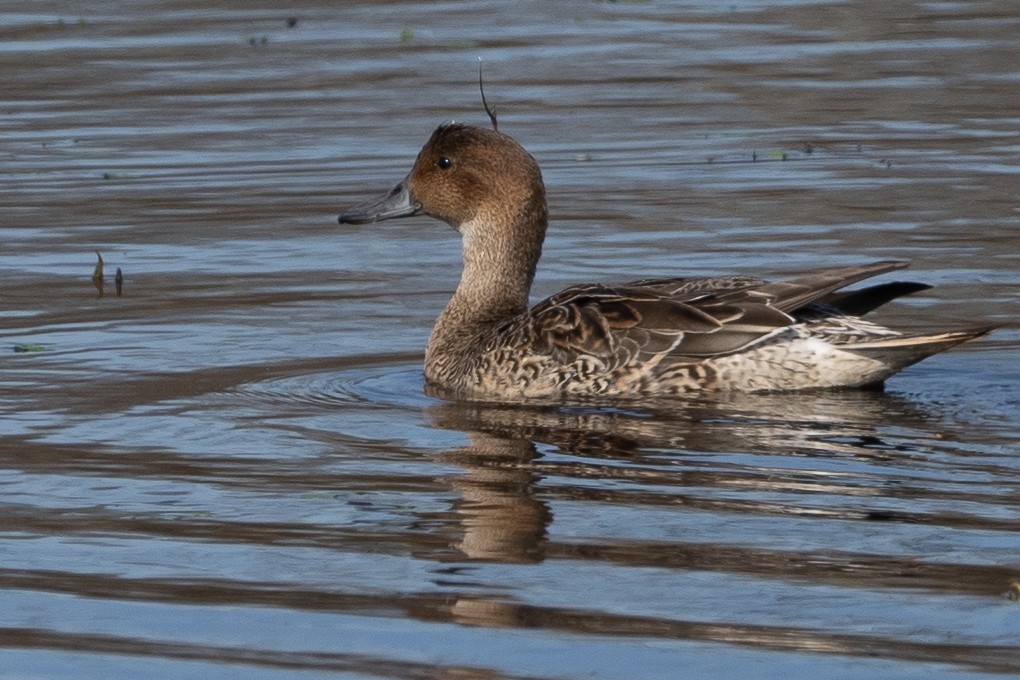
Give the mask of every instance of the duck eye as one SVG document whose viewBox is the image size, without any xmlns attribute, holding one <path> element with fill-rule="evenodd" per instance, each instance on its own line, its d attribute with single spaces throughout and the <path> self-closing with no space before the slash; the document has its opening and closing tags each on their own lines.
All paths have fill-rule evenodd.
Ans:
<svg viewBox="0 0 1020 680">
<path fill-rule="evenodd" d="M 449 158 L 444 156 L 439 158 L 437 162 L 438 167 L 443 170 L 448 169 L 452 166 L 453 162 Z"/>
</svg>

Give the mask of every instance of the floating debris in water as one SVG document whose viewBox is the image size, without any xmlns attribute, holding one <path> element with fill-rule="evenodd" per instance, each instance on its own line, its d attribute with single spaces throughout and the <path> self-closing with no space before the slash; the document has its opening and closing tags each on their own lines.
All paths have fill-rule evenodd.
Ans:
<svg viewBox="0 0 1020 680">
<path fill-rule="evenodd" d="M 96 250 L 97 262 L 93 273 L 92 280 L 93 284 L 98 292 L 99 298 L 103 297 L 105 285 L 104 270 L 104 261 L 102 255 Z M 114 280 L 117 296 L 121 296 L 123 287 L 124 276 L 121 268 L 117 267 Z"/>
<path fill-rule="evenodd" d="M 1010 600 L 1015 601 L 1020 601 L 1020 580 L 1014 580 L 1009 583 L 1009 589 L 1007 595 Z"/>
<path fill-rule="evenodd" d="M 96 253 L 98 260 L 92 277 L 92 281 L 99 294 L 99 297 L 102 297 L 104 293 L 104 262 L 100 253 L 97 250 Z"/>
<path fill-rule="evenodd" d="M 17 353 L 34 353 L 43 352 L 47 349 L 43 345 L 27 343 L 22 344 L 15 344 L 12 350 Z"/>
</svg>

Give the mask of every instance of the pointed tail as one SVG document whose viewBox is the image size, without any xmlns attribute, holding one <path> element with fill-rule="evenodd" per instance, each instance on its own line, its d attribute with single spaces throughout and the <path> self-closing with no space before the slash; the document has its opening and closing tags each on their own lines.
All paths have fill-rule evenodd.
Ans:
<svg viewBox="0 0 1020 680">
<path fill-rule="evenodd" d="M 842 350 L 862 355 L 885 364 L 891 369 L 890 375 L 908 366 L 967 341 L 983 336 L 999 326 L 985 326 L 929 335 L 907 335 L 885 338 L 843 346 Z"/>
</svg>

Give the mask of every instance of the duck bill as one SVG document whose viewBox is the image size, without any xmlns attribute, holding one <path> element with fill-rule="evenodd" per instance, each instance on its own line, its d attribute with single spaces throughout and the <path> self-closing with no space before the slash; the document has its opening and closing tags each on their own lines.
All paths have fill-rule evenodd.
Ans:
<svg viewBox="0 0 1020 680">
<path fill-rule="evenodd" d="M 421 204 L 414 199 L 409 188 L 410 174 L 392 189 L 382 196 L 353 206 L 338 217 L 339 224 L 366 224 L 391 219 L 416 215 L 421 211 Z"/>
</svg>

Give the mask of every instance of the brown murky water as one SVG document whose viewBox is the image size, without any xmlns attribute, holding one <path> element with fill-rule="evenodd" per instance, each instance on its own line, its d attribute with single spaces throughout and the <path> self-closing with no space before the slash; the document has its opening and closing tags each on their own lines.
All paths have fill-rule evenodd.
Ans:
<svg viewBox="0 0 1020 680">
<path fill-rule="evenodd" d="M 960 678 L 1020 674 L 1020 606 L 1006 595 L 1020 572 L 1020 334 L 1015 327 L 907 370 L 883 393 L 741 397 L 629 408 L 501 408 L 440 402 L 423 395 L 419 364 L 430 324 L 456 283 L 459 247 L 450 229 L 424 219 L 340 230 L 335 214 L 401 177 L 434 125 L 451 118 L 484 124 L 475 81 L 479 56 L 504 130 L 521 140 L 544 166 L 554 219 L 535 294 L 587 279 L 751 271 L 775 274 L 892 257 L 914 261 L 913 277 L 939 286 L 882 312 L 893 325 L 1012 323 L 1020 309 L 1020 6 L 1006 2 L 560 3 L 250 3 L 243 9 L 186 1 L 0 3 L 0 492 L 0 678 L 189 678 L 376 677 L 399 678 Z M 91 280 L 98 250 L 105 260 L 105 295 L 99 298 Z M 124 272 L 122 296 L 112 289 L 115 269 Z"/>
</svg>

